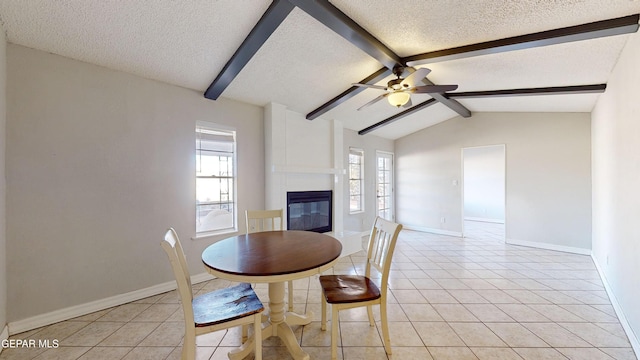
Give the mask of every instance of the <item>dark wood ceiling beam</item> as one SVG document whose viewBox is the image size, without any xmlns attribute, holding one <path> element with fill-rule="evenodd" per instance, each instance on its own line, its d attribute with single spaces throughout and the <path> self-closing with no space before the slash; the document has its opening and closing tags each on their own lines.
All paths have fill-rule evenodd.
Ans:
<svg viewBox="0 0 640 360">
<path fill-rule="evenodd" d="M 368 133 L 390 124 L 400 119 L 432 105 L 436 104 L 438 102 L 433 98 L 428 100 L 410 108 L 388 118 L 359 131 L 358 132 L 359 135 L 364 135 Z"/>
<path fill-rule="evenodd" d="M 553 87 L 528 88 L 499 90 L 477 91 L 452 93 L 446 93 L 446 98 L 480 98 L 503 97 L 528 96 L 543 95 L 576 94 L 601 93 L 606 90 L 606 84 L 596 84 L 592 85 L 567 86 Z M 359 131 L 358 134 L 363 135 L 373 131 L 434 104 L 438 102 L 433 98 L 420 104 Z"/>
<path fill-rule="evenodd" d="M 404 65 L 402 58 L 395 53 L 380 41 L 368 32 L 327 0 L 288 0 L 294 5 L 298 7 L 327 27 L 335 32 L 368 54 L 386 67 L 390 69 L 397 65 Z"/>
<path fill-rule="evenodd" d="M 606 89 L 606 84 L 595 84 L 593 85 L 565 86 L 557 87 L 524 88 L 516 89 L 496 90 L 480 91 L 462 92 L 454 93 L 456 92 L 447 93 L 447 97 L 460 99 L 471 98 L 509 97 L 522 96 L 550 95 L 569 94 L 603 93 Z"/>
<path fill-rule="evenodd" d="M 409 66 L 413 66 L 485 55 L 558 44 L 636 32 L 639 27 L 640 14 L 568 27 L 508 38 L 424 53 L 412 56 L 403 59 Z"/>
<path fill-rule="evenodd" d="M 629 16 L 569 27 L 486 42 L 420 54 L 405 58 L 400 61 L 410 66 L 448 60 L 459 59 L 483 55 L 557 44 L 576 41 L 636 32 L 639 27 L 640 13 Z M 307 115 L 307 119 L 314 119 L 357 94 L 356 89 L 352 87 Z M 453 93 L 439 96 L 439 100 L 444 99 L 445 105 L 454 106 L 459 114 L 468 112 L 461 104 L 453 101 Z"/>
<path fill-rule="evenodd" d="M 400 65 L 404 65 L 401 58 L 385 45 L 341 11 L 326 0 L 288 0 L 292 3 L 324 25 L 329 28 L 366 53 L 381 63 L 384 67 L 359 82 L 363 84 L 375 84 L 391 74 L 394 67 Z M 306 115 L 306 119 L 313 120 L 317 118 L 358 94 L 367 88 L 352 86 L 327 102 L 323 104 Z"/>
<path fill-rule="evenodd" d="M 269 7 L 231 58 L 226 64 L 205 92 L 204 96 L 209 99 L 216 100 L 229 85 L 276 29 L 287 17 L 294 7 L 288 0 L 274 0 Z"/>
<path fill-rule="evenodd" d="M 306 115 L 306 119 L 313 120 L 358 94 L 367 88 L 364 87 L 353 86 Z M 384 67 L 359 82 L 363 84 L 375 84 L 391 74 L 391 70 L 385 67 Z"/>
</svg>

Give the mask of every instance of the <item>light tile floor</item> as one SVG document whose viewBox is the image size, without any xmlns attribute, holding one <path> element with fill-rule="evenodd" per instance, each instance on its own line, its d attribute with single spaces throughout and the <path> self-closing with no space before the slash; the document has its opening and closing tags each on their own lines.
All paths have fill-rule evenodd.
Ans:
<svg viewBox="0 0 640 360">
<path fill-rule="evenodd" d="M 393 262 L 390 282 L 389 313 L 393 356 L 387 356 L 382 345 L 379 326 L 369 327 L 365 310 L 357 309 L 340 312 L 339 359 L 363 359 L 637 359 L 616 316 L 590 257 L 504 244 L 504 227 L 493 224 L 468 224 L 466 239 L 405 230 L 401 232 Z M 12 336 L 11 339 L 58 340 L 59 348 L 5 349 L 0 355 L 0 359 L 83 359 L 179 359 L 183 332 L 182 311 L 174 291 Z M 295 328 L 295 334 L 312 359 L 329 359 L 330 332 L 319 331 L 320 294 L 317 277 L 295 281 L 294 300 L 297 312 L 314 311 L 314 321 L 307 326 Z M 226 353 L 239 343 L 239 331 L 230 330 L 199 337 L 197 359 L 226 359 Z M 334 273 L 362 273 L 364 252 L 341 258 L 333 269 Z M 264 359 L 291 359 L 280 340 L 269 340 L 264 343 Z M 230 284 L 218 279 L 194 285 L 195 293 L 201 293 Z M 265 302 L 268 298 L 266 285 L 257 285 L 256 292 Z"/>
</svg>

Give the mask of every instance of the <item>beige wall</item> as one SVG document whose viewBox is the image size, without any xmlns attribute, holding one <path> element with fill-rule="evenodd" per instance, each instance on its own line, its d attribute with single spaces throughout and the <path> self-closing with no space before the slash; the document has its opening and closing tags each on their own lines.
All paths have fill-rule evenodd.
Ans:
<svg viewBox="0 0 640 360">
<path fill-rule="evenodd" d="M 2 31 L 2 35 L 0 35 L 0 333 L 2 332 L 7 322 L 7 279 L 6 256 L 6 193 L 5 170 L 6 129 L 6 41 L 2 27 L 0 25 L 0 31 Z"/>
<path fill-rule="evenodd" d="M 458 235 L 462 229 L 461 170 L 461 149 L 467 147 L 502 144 L 506 144 L 506 237 L 508 242 L 519 243 L 533 243 L 549 248 L 579 250 L 587 253 L 591 247 L 591 210 L 590 127 L 589 113 L 475 113 L 470 119 L 455 118 L 400 139 L 396 141 L 397 197 L 397 219 L 406 226 Z M 444 216 L 445 224 L 440 221 Z"/>
<path fill-rule="evenodd" d="M 640 272 L 640 229 L 636 223 L 640 215 L 640 105 L 640 33 L 631 35 L 613 71 L 605 93 L 601 95 L 592 113 L 593 175 L 593 255 L 613 292 L 635 336 L 631 339 L 637 354 L 640 349 L 637 338 L 640 334 L 640 308 L 637 303 L 640 296 L 640 283 L 638 279 Z"/>
<path fill-rule="evenodd" d="M 7 245 L 8 261 L 8 318 L 9 322 L 167 282 L 173 278 L 168 262 L 159 245 L 166 227 L 175 227 L 183 242 L 192 274 L 204 273 L 199 257 L 202 250 L 217 238 L 191 240 L 195 231 L 195 121 L 209 121 L 235 127 L 238 133 L 238 212 L 264 206 L 264 145 L 262 108 L 223 99 L 214 102 L 203 98 L 202 93 L 145 79 L 129 74 L 10 44 L 7 49 L 8 64 L 7 163 Z"/>
</svg>

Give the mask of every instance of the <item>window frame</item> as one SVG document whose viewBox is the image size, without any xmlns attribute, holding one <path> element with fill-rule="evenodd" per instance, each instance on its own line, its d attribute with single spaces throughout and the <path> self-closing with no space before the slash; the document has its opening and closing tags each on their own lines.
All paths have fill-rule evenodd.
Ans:
<svg viewBox="0 0 640 360">
<path fill-rule="evenodd" d="M 234 233 L 238 232 L 238 208 L 237 194 L 238 190 L 237 181 L 238 174 L 237 163 L 237 149 L 238 135 L 235 128 L 210 122 L 198 121 L 195 127 L 196 144 L 195 149 L 194 163 L 195 169 L 194 173 L 195 193 L 194 205 L 195 215 L 194 223 L 195 229 L 195 239 L 198 239 L 218 235 Z M 198 214 L 200 205 L 198 202 L 198 188 L 197 183 L 199 178 L 203 179 L 212 178 L 231 178 L 230 199 L 226 202 L 233 207 L 233 211 L 230 211 L 232 218 L 232 226 L 218 229 L 205 230 L 198 231 L 198 222 L 199 218 Z M 231 160 L 232 174 L 229 176 L 203 176 L 199 175 L 199 170 L 197 164 L 198 153 L 202 151 L 200 143 L 198 142 L 201 129 L 223 133 L 232 136 L 233 140 L 231 154 Z"/>
<path fill-rule="evenodd" d="M 365 210 L 365 197 L 364 180 L 365 176 L 364 165 L 365 159 L 364 154 L 364 150 L 360 148 L 350 147 L 349 150 L 347 162 L 348 164 L 348 174 L 349 200 L 349 213 L 352 214 L 363 213 Z M 360 159 L 359 166 L 360 172 L 358 177 L 352 177 L 352 173 L 351 169 L 353 164 L 359 164 L 357 163 L 352 163 L 351 159 L 352 155 L 356 156 Z M 351 185 L 352 181 L 359 181 L 360 194 L 356 194 L 352 193 L 352 187 Z M 351 205 L 353 201 L 351 201 L 354 196 L 359 197 L 359 208 L 353 209 Z"/>
</svg>

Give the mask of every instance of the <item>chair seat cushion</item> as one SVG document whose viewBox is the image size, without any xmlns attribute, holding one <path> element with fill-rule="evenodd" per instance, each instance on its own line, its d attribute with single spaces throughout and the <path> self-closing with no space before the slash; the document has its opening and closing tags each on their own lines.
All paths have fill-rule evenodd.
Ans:
<svg viewBox="0 0 640 360">
<path fill-rule="evenodd" d="M 380 298 L 381 294 L 379 289 L 375 283 L 365 276 L 349 275 L 324 275 L 319 278 L 320 284 L 327 303 L 333 304 L 340 303 L 346 303 L 359 302 L 373 300 Z"/>
<path fill-rule="evenodd" d="M 194 314 L 195 327 L 203 327 L 223 323 L 264 311 L 263 305 L 249 284 L 243 283 L 235 286 L 214 291 L 195 297 L 192 302 Z"/>
</svg>

